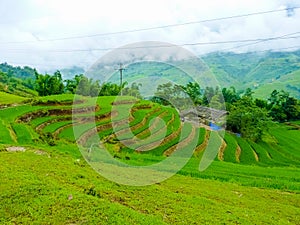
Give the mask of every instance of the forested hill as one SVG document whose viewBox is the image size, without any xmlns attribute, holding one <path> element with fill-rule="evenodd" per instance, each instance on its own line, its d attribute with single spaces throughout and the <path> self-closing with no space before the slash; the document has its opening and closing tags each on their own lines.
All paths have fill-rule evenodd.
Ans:
<svg viewBox="0 0 300 225">
<path fill-rule="evenodd" d="M 0 64 L 0 92 L 4 92 L 15 95 L 25 97 L 32 97 L 37 95 L 37 93 L 34 89 L 36 70 L 27 66 L 21 67 L 15 67 L 10 65 L 6 63 L 2 63 L 4 64 Z"/>
<path fill-rule="evenodd" d="M 292 52 L 267 52 L 245 53 L 240 54 L 229 52 L 216 52 L 201 56 L 201 58 L 210 68 L 218 80 L 221 87 L 228 87 L 233 86 L 240 90 L 244 90 L 250 87 L 254 92 L 254 96 L 260 98 L 266 99 L 270 95 L 273 90 L 284 90 L 290 93 L 290 95 L 300 99 L 300 50 Z M 143 77 L 156 76 L 161 76 L 180 84 L 186 84 L 191 81 L 189 77 L 183 75 L 181 71 L 169 65 L 152 62 L 142 62 L 128 65 L 123 75 L 125 81 L 131 83 Z M 21 67 L 15 67 L 3 62 L 0 66 L 0 72 L 6 73 L 7 77 L 19 78 L 23 80 L 30 79 L 35 79 L 36 70 L 27 66 Z M 71 68 L 65 68 L 60 70 L 63 79 L 70 79 L 79 74 L 84 74 L 84 70 L 79 67 L 75 66 Z M 109 81 L 119 84 L 119 75 L 117 71 Z M 31 87 L 31 83 L 24 86 Z M 105 82 L 99 77 L 100 82 Z M 55 67 L 52 71 L 56 71 Z"/>
<path fill-rule="evenodd" d="M 222 86 L 233 86 L 241 88 L 241 89 L 252 88 L 259 97 L 266 97 L 269 93 L 271 91 L 275 89 L 282 89 L 289 92 L 295 97 L 300 98 L 300 50 L 292 52 L 282 52 L 244 53 L 240 54 L 232 53 L 214 53 L 203 56 L 202 58 L 212 70 Z"/>
<path fill-rule="evenodd" d="M 270 95 L 274 89 L 285 90 L 295 97 L 300 98 L 300 50 L 292 52 L 270 52 L 244 53 L 240 54 L 229 52 L 217 52 L 205 55 L 200 57 L 210 68 L 215 75 L 222 87 L 228 87 L 233 86 L 239 89 L 244 90 L 250 88 L 254 90 L 256 97 L 265 98 Z M 159 63 L 149 62 L 143 62 L 129 65 L 124 73 L 124 78 L 130 82 L 140 78 L 143 76 L 162 76 L 173 81 L 181 84 L 189 82 L 190 78 L 181 74 L 179 70 L 168 65 Z M 114 82 L 118 82 L 119 77 L 117 71 L 111 80 Z"/>
<path fill-rule="evenodd" d="M 28 66 L 21 67 L 17 66 L 16 67 L 8 64 L 6 63 L 1 63 L 0 66 L 0 71 L 5 73 L 10 77 L 20 78 L 22 79 L 31 78 L 35 78 L 36 70 Z"/>
</svg>

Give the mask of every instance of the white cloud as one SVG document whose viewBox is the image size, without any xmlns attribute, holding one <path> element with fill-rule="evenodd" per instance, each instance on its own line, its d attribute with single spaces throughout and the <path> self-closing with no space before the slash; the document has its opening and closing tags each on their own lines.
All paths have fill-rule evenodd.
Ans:
<svg viewBox="0 0 300 225">
<path fill-rule="evenodd" d="M 0 25 L 0 62 L 33 66 L 42 71 L 76 65 L 88 67 L 106 52 L 104 51 L 66 52 L 60 50 L 113 48 L 139 41 L 161 41 L 176 44 L 200 42 L 210 42 L 271 37 L 296 32 L 299 26 L 300 16 L 300 10 L 295 10 L 289 18 L 286 11 L 255 16 L 223 20 L 198 24 L 145 31 L 120 34 L 108 36 L 72 39 L 57 41 L 44 41 L 51 39 L 61 38 L 136 29 L 150 27 L 231 16 L 263 11 L 274 10 L 297 5 L 297 0 L 284 0 L 245 1 L 233 0 L 221 1 L 217 0 L 203 1 L 182 0 L 128 1 L 121 1 L 113 0 L 107 1 L 87 0 L 83 1 L 59 0 L 30 0 L 20 1 L 16 4 L 8 0 L 1 0 L 0 5 L 1 20 Z M 271 48 L 287 47 L 300 44 L 300 39 L 289 39 L 247 46 L 234 50 L 238 51 L 259 50 Z M 231 48 L 240 44 L 220 44 L 218 45 L 210 45 L 187 47 L 195 53 L 199 54 Z M 22 42 L 20 43 L 8 43 L 10 42 Z"/>
</svg>

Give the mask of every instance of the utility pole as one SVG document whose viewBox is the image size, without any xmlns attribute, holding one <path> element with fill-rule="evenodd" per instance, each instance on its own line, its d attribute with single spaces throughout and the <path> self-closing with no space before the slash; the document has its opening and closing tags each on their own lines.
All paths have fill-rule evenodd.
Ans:
<svg viewBox="0 0 300 225">
<path fill-rule="evenodd" d="M 119 64 L 119 69 L 118 69 L 120 73 L 120 86 L 121 90 L 120 93 L 121 91 L 120 95 L 122 96 L 122 88 L 123 80 L 122 82 L 123 76 L 122 78 L 123 74 L 123 70 L 124 70 L 122 63 Z"/>
</svg>

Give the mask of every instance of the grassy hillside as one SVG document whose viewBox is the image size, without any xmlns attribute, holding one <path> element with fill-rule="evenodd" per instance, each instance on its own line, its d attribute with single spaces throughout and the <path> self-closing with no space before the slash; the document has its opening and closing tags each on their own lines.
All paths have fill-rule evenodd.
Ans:
<svg viewBox="0 0 300 225">
<path fill-rule="evenodd" d="M 252 88 L 278 80 L 283 76 L 291 73 L 300 69 L 300 63 L 299 50 L 294 52 L 276 52 L 254 53 L 244 53 L 240 54 L 230 53 L 213 53 L 203 57 L 203 60 L 208 64 L 223 86 L 233 86 L 245 89 L 249 87 Z"/>
<path fill-rule="evenodd" d="M 204 55 L 200 57 L 207 65 L 218 81 L 221 87 L 228 87 L 232 86 L 236 87 L 240 90 L 244 90 L 247 88 L 255 89 L 255 96 L 266 98 L 274 89 L 285 90 L 289 92 L 293 96 L 300 98 L 299 90 L 300 56 L 299 51 L 294 52 L 282 52 L 244 53 L 240 54 L 225 52 L 220 52 Z M 146 77 L 157 77 L 161 77 L 179 84 L 186 84 L 192 79 L 178 69 L 175 68 L 167 64 L 152 62 L 142 62 L 142 63 L 129 64 L 124 72 L 124 80 L 131 82 L 139 82 L 139 79 Z M 118 83 L 119 81 L 119 75 L 117 71 L 112 77 L 110 81 Z"/>
<path fill-rule="evenodd" d="M 284 90 L 288 91 L 291 95 L 296 97 L 296 98 L 300 99 L 300 70 L 298 70 L 293 72 L 276 78 L 267 83 L 262 84 L 257 87 L 254 91 L 254 93 L 255 97 L 260 98 L 266 98 L 270 95 L 272 91 L 276 89 L 279 90 Z"/>
<path fill-rule="evenodd" d="M 0 91 L 0 105 L 4 105 L 17 104 L 22 102 L 26 100 L 27 98 L 11 94 Z"/>
<path fill-rule="evenodd" d="M 83 97 L 77 99 L 73 110 L 75 110 L 72 117 L 72 111 L 73 95 L 69 94 L 51 96 L 39 98 L 31 104 L 23 105 L 0 110 L 0 120 L 3 127 L 2 132 L 9 134 L 10 138 L 4 139 L 0 139 L 3 144 L 17 143 L 23 138 L 17 137 L 16 132 L 24 134 L 25 130 L 29 130 L 28 139 L 49 133 L 55 134 L 54 140 L 75 141 L 73 128 L 79 127 L 80 132 L 75 139 L 85 139 L 82 143 L 84 147 L 98 138 L 114 139 L 120 150 L 131 154 L 136 154 L 127 147 L 122 145 L 121 141 L 127 141 L 135 136 L 148 140 L 143 142 L 136 140 L 129 145 L 134 149 L 150 146 L 159 141 L 163 140 L 160 146 L 149 151 L 156 155 L 161 155 L 165 153 L 179 142 L 179 136 L 184 128 L 185 124 L 180 122 L 178 113 L 172 108 L 163 106 L 147 101 L 124 96 L 115 103 L 115 97 L 98 97 L 97 102 L 98 107 L 93 107 L 93 102 L 95 98 Z M 299 155 L 294 155 L 298 150 L 300 144 L 300 140 L 295 138 L 287 144 L 283 141 L 288 137 L 296 137 L 300 131 L 291 125 L 274 124 L 270 129 L 272 139 L 254 143 L 248 140 L 234 136 L 234 134 L 226 133 L 224 140 L 224 146 L 222 152 L 222 156 L 219 155 L 219 160 L 237 163 L 267 165 L 274 164 L 284 166 L 288 164 L 292 164 L 297 165 L 300 161 Z M 191 140 L 196 139 L 205 142 L 209 137 L 209 131 L 198 127 L 194 127 L 198 134 L 194 137 L 190 137 Z M 3 100 L 7 103 L 23 102 L 24 98 L 0 92 Z M 89 133 L 89 131 L 95 124 L 99 130 L 99 134 Z M 197 145 L 200 149 L 202 143 L 197 140 Z M 113 123 L 118 123 L 117 127 L 112 129 Z M 154 122 L 158 117 L 161 121 Z M 95 121 L 90 120 L 94 118 L 93 112 L 95 115 Z M 72 127 L 72 120 L 75 122 Z M 132 113 L 128 116 L 128 111 Z M 23 129 L 24 132 L 17 131 Z"/>
<path fill-rule="evenodd" d="M 0 224 L 29 224 L 33 222 L 37 224 L 132 224 L 237 224 L 297 224 L 300 219 L 300 176 L 300 162 L 298 122 L 290 124 L 274 124 L 270 129 L 271 136 L 259 143 L 254 143 L 226 132 L 224 140 L 211 131 L 180 122 L 177 112 L 171 108 L 125 96 L 117 100 L 113 97 L 101 97 L 97 99 L 85 97 L 80 97 L 76 99 L 72 118 L 73 95 L 60 95 L 39 98 L 31 105 L 22 105 L 0 110 L 0 200 Z M 189 147 L 195 142 L 195 152 L 186 165 L 171 178 L 163 182 L 144 187 L 123 186 L 107 180 L 92 169 L 82 156 L 75 142 L 76 138 L 82 150 L 87 151 L 99 138 L 102 140 L 113 157 L 118 161 L 137 166 L 150 165 L 160 162 L 168 157 L 178 147 L 177 151 L 190 151 Z M 207 149 L 209 136 L 218 137 L 214 143 L 220 152 L 207 170 L 199 172 L 199 164 Z M 14 152 L 15 147 L 21 147 L 26 151 Z M 182 146 L 177 146 L 181 135 Z M 112 127 L 113 122 L 117 124 L 116 129 Z M 97 102 L 97 107 L 93 107 L 93 102 Z M 147 148 L 152 150 L 143 152 Z M 93 129 L 95 125 L 97 132 Z"/>
<path fill-rule="evenodd" d="M 214 75 L 222 88 L 233 86 L 240 90 L 244 90 L 247 88 L 254 88 L 255 96 L 259 98 L 265 98 L 275 89 L 288 91 L 293 97 L 300 98 L 300 90 L 299 86 L 300 82 L 300 50 L 292 52 L 257 52 L 236 54 L 231 52 L 216 52 L 201 56 L 200 57 Z M 139 62 L 127 65 L 123 74 L 123 80 L 132 83 L 132 82 L 143 83 L 142 92 L 149 94 L 147 91 L 149 86 L 158 83 L 165 83 L 168 81 L 172 81 L 178 84 L 184 85 L 193 80 L 179 68 L 176 68 L 168 64 L 159 62 Z M 2 83 L 0 78 L 0 90 L 21 96 L 30 97 L 37 96 L 36 92 L 26 88 L 22 82 L 31 78 L 35 79 L 36 70 L 29 67 L 14 67 L 4 63 L 0 65 L 0 71 L 7 73 L 12 80 L 10 83 Z M 70 79 L 76 75 L 85 73 L 82 68 L 74 66 L 68 69 L 62 69 L 61 71 L 65 79 Z M 183 61 L 181 65 L 188 71 L 193 71 L 199 65 L 195 65 L 190 62 L 188 64 Z M 119 72 L 117 71 L 105 82 L 119 83 Z M 200 85 L 203 89 L 207 84 L 203 78 Z M 103 82 L 100 72 L 94 79 L 99 79 Z M 99 72 L 97 68 L 92 74 Z M 146 81 L 142 79 L 148 78 Z"/>
<path fill-rule="evenodd" d="M 35 78 L 35 74 L 36 70 L 28 66 L 21 67 L 19 66 L 13 66 L 6 63 L 1 63 L 0 66 L 0 71 L 6 73 L 7 73 L 11 76 L 13 76 L 16 78 L 24 79 L 31 78 Z"/>
<path fill-rule="evenodd" d="M 253 187 L 241 186 L 237 184 L 207 179 L 176 175 L 170 179 L 159 184 L 143 187 L 134 187 L 118 185 L 103 178 L 88 166 L 83 159 L 60 153 L 67 145 L 54 148 L 45 149 L 39 148 L 29 148 L 25 153 L 16 153 L 0 152 L 0 163 L 1 175 L 0 196 L 1 200 L 0 211 L 0 224 L 7 224 L 15 223 L 20 224 L 127 224 L 234 224 L 298 224 L 300 212 L 299 205 L 300 198 L 298 193 L 269 189 L 261 189 Z M 257 180 L 256 176 L 248 174 L 248 181 Z M 221 166 L 224 174 L 229 174 L 225 167 Z"/>
</svg>

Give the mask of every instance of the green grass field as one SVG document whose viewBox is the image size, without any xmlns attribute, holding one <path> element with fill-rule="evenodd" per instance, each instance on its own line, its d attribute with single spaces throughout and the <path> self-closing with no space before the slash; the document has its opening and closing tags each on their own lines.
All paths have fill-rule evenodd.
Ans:
<svg viewBox="0 0 300 225">
<path fill-rule="evenodd" d="M 84 97 L 77 99 L 74 107 L 77 111 L 73 116 L 74 122 L 71 114 L 73 94 L 41 98 L 33 105 L 21 105 L 0 110 L 0 224 L 300 224 L 300 150 L 299 129 L 290 124 L 273 124 L 270 128 L 271 139 L 255 143 L 225 132 L 224 140 L 226 144 L 223 154 L 223 159 L 215 159 L 209 167 L 201 173 L 198 166 L 203 156 L 209 155 L 205 148 L 208 143 L 216 148 L 220 148 L 223 139 L 216 133 L 200 128 L 195 128 L 191 123 L 181 123 L 175 110 L 144 101 L 133 103 L 134 98 L 124 97 L 117 99 L 118 103 L 112 105 L 116 97 L 101 97 L 97 99 Z M 87 149 L 101 139 L 113 157 L 117 160 L 130 165 L 140 166 L 153 165 L 166 159 L 178 145 L 182 133 L 181 141 L 186 145 L 177 149 L 178 153 L 188 151 L 194 145 L 198 152 L 188 160 L 188 163 L 171 178 L 160 183 L 143 187 L 124 186 L 107 180 L 90 167 L 81 154 L 75 141 L 82 138 L 82 148 Z M 25 147 L 26 152 L 8 152 L 5 148 L 14 146 Z M 99 105 L 95 113 L 87 110 L 94 103 Z M 153 147 L 148 151 L 134 151 L 142 148 Z M 140 142 L 133 139 L 129 131 L 138 137 Z M 162 123 L 154 123 L 158 116 Z M 95 116 L 99 119 L 94 121 L 89 119 Z M 98 132 L 91 132 L 96 125 Z M 111 121 L 118 125 L 114 129 Z M 292 123 L 298 125 L 299 120 Z M 116 113 L 109 115 L 112 110 Z M 131 117 L 128 117 L 131 108 Z"/>
<path fill-rule="evenodd" d="M 4 105 L 17 104 L 22 102 L 26 100 L 26 98 L 24 97 L 19 96 L 7 93 L 0 91 L 0 105 Z"/>
<path fill-rule="evenodd" d="M 282 76 L 280 78 L 275 80 L 271 80 L 267 83 L 261 85 L 255 90 L 254 91 L 254 96 L 258 98 L 262 98 L 266 99 L 271 93 L 270 90 L 287 90 L 291 95 L 297 97 L 295 98 L 299 98 L 300 96 L 299 90 L 297 90 L 297 87 L 299 87 L 300 77 L 300 69 L 296 71 Z"/>
<path fill-rule="evenodd" d="M 299 203 L 300 199 L 299 192 L 265 187 L 268 183 L 262 188 L 251 187 L 251 184 L 244 186 L 235 181 L 228 182 L 220 179 L 190 177 L 186 175 L 177 175 L 159 184 L 143 187 L 134 187 L 118 185 L 103 178 L 88 166 L 81 157 L 79 160 L 70 156 L 59 153 L 59 148 L 55 151 L 49 150 L 43 150 L 48 153 L 44 155 L 37 154 L 33 148 L 24 153 L 13 153 L 1 152 L 0 162 L 1 176 L 1 187 L 0 224 L 7 224 L 16 223 L 29 224 L 33 223 L 40 224 L 193 224 L 218 224 L 222 223 L 229 224 L 298 224 L 300 212 Z M 207 173 L 213 173 L 217 176 L 223 176 L 220 172 L 234 179 L 238 176 L 243 177 L 243 172 L 249 175 L 243 179 L 253 183 L 255 179 L 262 184 L 268 179 L 259 177 L 266 172 L 258 170 L 251 177 L 248 171 L 258 169 L 241 166 L 240 174 L 229 175 L 230 166 L 216 162 Z M 289 173 L 289 169 L 282 170 L 277 179 Z M 274 175 L 281 170 L 268 170 L 272 174 Z"/>
</svg>

